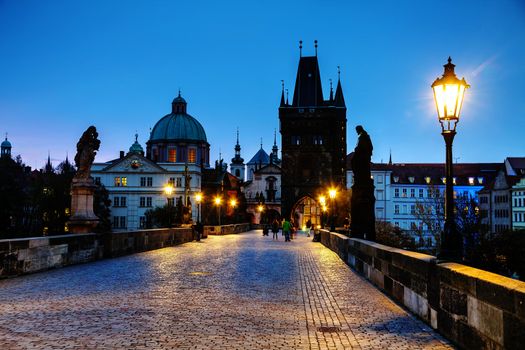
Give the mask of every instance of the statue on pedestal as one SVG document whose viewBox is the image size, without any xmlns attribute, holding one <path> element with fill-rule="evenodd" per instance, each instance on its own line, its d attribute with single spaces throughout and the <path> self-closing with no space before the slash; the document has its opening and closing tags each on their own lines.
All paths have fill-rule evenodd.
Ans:
<svg viewBox="0 0 525 350">
<path fill-rule="evenodd" d="M 96 186 L 90 176 L 90 169 L 100 145 L 100 140 L 98 140 L 98 133 L 94 126 L 90 126 L 83 134 L 77 144 L 77 152 L 75 156 L 75 161 L 77 168 L 76 174 L 72 181 L 71 190 L 71 216 L 68 222 L 69 231 L 72 233 L 83 233 L 92 232 L 98 223 L 99 219 L 94 213 L 93 208 L 93 196 Z"/>
<path fill-rule="evenodd" d="M 355 128 L 358 135 L 358 142 L 353 154 L 351 161 L 351 165 L 354 178 L 354 183 L 352 187 L 351 210 L 351 223 L 350 227 L 352 236 L 358 238 L 364 238 L 368 240 L 375 241 L 375 201 L 373 179 L 372 181 L 370 166 L 373 147 L 370 137 L 360 124 Z"/>
</svg>

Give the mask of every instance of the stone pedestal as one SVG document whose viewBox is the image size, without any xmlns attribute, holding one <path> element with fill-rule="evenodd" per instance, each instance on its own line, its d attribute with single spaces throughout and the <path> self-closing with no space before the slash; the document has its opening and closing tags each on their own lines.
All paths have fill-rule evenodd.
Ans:
<svg viewBox="0 0 525 350">
<path fill-rule="evenodd" d="M 376 238 L 375 227 L 375 206 L 374 185 L 370 180 L 370 183 L 363 185 L 352 185 L 351 210 L 351 237 L 366 239 L 374 242 Z"/>
<path fill-rule="evenodd" d="M 69 232 L 74 233 L 83 233 L 92 232 L 100 220 L 98 218 L 94 213 L 93 208 L 93 199 L 96 186 L 91 178 L 83 179 L 78 179 L 74 178 L 72 181 L 71 190 L 71 216 L 68 222 Z"/>
</svg>

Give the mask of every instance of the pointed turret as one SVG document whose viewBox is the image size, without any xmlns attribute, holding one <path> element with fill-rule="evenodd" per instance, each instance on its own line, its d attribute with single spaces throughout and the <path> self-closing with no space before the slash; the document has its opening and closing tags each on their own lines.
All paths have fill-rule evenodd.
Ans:
<svg viewBox="0 0 525 350">
<path fill-rule="evenodd" d="M 335 98 L 334 102 L 335 106 L 340 107 L 346 107 L 341 84 L 340 80 L 338 80 L 337 88 L 336 89 Z"/>
<path fill-rule="evenodd" d="M 330 95 L 329 100 L 330 104 L 332 104 L 334 100 L 333 97 L 333 92 L 332 79 L 329 79 L 330 85 Z"/>
<path fill-rule="evenodd" d="M 278 158 L 278 147 L 276 141 L 276 130 L 274 130 L 274 143 L 272 148 L 272 152 L 270 155 L 270 163 L 273 164 L 277 164 L 280 162 Z"/>
<path fill-rule="evenodd" d="M 285 93 L 284 84 L 284 80 L 281 80 L 282 86 L 282 92 L 281 96 L 280 107 L 284 107 L 285 105 Z"/>
<path fill-rule="evenodd" d="M 390 151 L 389 160 L 388 165 L 392 165 L 392 154 L 390 149 Z"/>
<path fill-rule="evenodd" d="M 48 151 L 48 156 L 46 164 L 44 168 L 44 172 L 46 173 L 50 173 L 54 172 L 54 169 L 52 164 L 51 161 L 49 152 Z"/>
</svg>

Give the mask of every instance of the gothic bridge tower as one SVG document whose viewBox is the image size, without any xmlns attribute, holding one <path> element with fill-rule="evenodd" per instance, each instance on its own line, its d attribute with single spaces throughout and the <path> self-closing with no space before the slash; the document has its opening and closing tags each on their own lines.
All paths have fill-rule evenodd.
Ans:
<svg viewBox="0 0 525 350">
<path fill-rule="evenodd" d="M 315 200 L 322 191 L 326 192 L 329 187 L 335 186 L 342 190 L 346 188 L 346 106 L 339 78 L 334 98 L 331 82 L 329 99 L 324 100 L 317 55 L 317 40 L 315 46 L 316 56 L 300 56 L 292 103 L 285 99 L 284 84 L 279 109 L 280 129 L 282 140 L 282 214 L 289 218 L 294 207 L 301 199 L 309 197 Z M 302 50 L 302 41 L 299 49 Z"/>
</svg>

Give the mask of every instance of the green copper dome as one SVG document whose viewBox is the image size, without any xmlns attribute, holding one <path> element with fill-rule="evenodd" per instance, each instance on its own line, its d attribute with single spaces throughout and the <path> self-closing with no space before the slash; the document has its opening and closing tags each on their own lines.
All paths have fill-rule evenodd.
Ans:
<svg viewBox="0 0 525 350">
<path fill-rule="evenodd" d="M 144 153 L 144 151 L 142 147 L 138 141 L 138 134 L 135 134 L 135 141 L 129 149 L 129 153 L 135 153 L 143 155 Z"/>
<path fill-rule="evenodd" d="M 3 142 L 2 142 L 0 146 L 4 148 L 10 148 L 12 147 L 11 143 L 7 140 L 7 136 Z"/>
<path fill-rule="evenodd" d="M 207 142 L 206 134 L 201 124 L 192 116 L 186 113 L 186 101 L 181 97 L 179 91 L 179 96 L 172 101 L 172 113 L 165 116 L 158 121 L 151 131 L 150 141 L 164 141 L 171 142 L 186 141 Z"/>
</svg>

